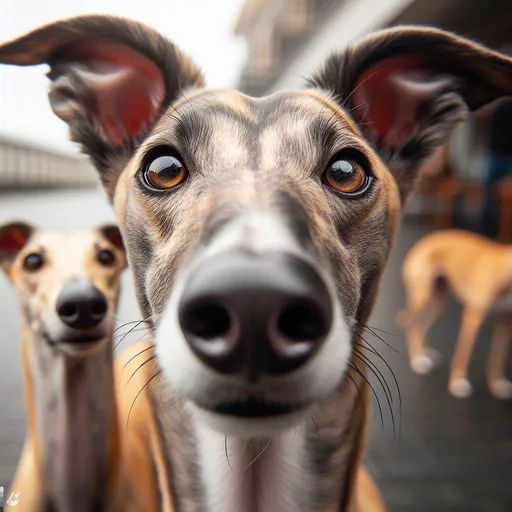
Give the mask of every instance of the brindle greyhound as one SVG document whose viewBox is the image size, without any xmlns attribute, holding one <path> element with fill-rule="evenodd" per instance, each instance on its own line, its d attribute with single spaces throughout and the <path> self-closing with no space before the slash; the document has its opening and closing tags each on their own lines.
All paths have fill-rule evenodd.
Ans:
<svg viewBox="0 0 512 512">
<path fill-rule="evenodd" d="M 25 223 L 17 222 L 0 226 L 0 267 L 4 270 L 18 295 L 22 312 L 22 357 L 25 380 L 25 399 L 28 425 L 24 448 L 11 491 L 17 496 L 11 510 L 70 512 L 104 510 L 114 495 L 112 488 L 117 479 L 120 452 L 113 372 L 112 333 L 120 287 L 119 278 L 126 265 L 126 259 L 118 227 L 110 225 L 71 235 L 46 232 Z"/>
<path fill-rule="evenodd" d="M 359 475 L 366 417 L 351 380 L 366 372 L 353 349 L 370 313 L 403 205 L 425 160 L 467 113 L 512 92 L 512 59 L 444 31 L 409 26 L 382 31 L 329 58 L 303 89 L 256 99 L 234 91 L 205 89 L 201 72 L 175 45 L 152 29 L 136 22 L 104 16 L 86 16 L 49 24 L 0 47 L 0 62 L 21 66 L 50 64 L 50 102 L 54 112 L 70 126 L 71 136 L 93 160 L 121 225 L 141 309 L 155 335 L 155 364 L 151 345 L 137 348 L 147 356 L 136 375 L 143 375 L 130 418 L 127 444 L 148 456 L 150 472 L 139 470 L 134 482 L 156 483 L 162 510 L 240 512 L 357 510 L 361 494 Z M 371 511 L 381 507 L 376 497 L 369 505 Z M 365 402 L 365 386 L 359 386 Z"/>
</svg>

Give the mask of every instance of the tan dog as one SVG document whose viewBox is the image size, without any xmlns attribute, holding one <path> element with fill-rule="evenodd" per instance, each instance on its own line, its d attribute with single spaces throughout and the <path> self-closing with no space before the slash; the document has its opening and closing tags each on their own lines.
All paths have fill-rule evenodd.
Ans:
<svg viewBox="0 0 512 512">
<path fill-rule="evenodd" d="M 105 510 L 110 506 L 119 468 L 120 448 L 113 373 L 112 334 L 120 287 L 120 276 L 127 263 L 118 227 L 110 225 L 71 235 L 46 232 L 24 223 L 16 222 L 0 226 L 0 266 L 6 273 L 18 296 L 22 312 L 22 354 L 25 382 L 25 401 L 28 425 L 24 449 L 11 490 L 14 511 L 88 512 Z"/>
<path fill-rule="evenodd" d="M 473 233 L 455 230 L 439 231 L 423 238 L 408 254 L 403 264 L 403 275 L 407 296 L 407 308 L 397 316 L 398 323 L 406 330 L 411 368 L 419 374 L 429 373 L 439 356 L 428 346 L 426 336 L 429 329 L 445 309 L 450 291 L 462 302 L 464 308 L 461 328 L 455 354 L 452 361 L 449 385 L 450 392 L 456 397 L 465 398 L 471 394 L 472 388 L 467 376 L 469 363 L 478 332 L 485 318 L 492 313 L 501 315 L 489 354 L 487 369 L 488 384 L 491 391 L 497 398 L 512 399 L 512 383 L 505 377 L 506 358 L 512 330 L 512 246 L 502 245 Z"/>
<path fill-rule="evenodd" d="M 205 89 L 201 72 L 174 44 L 143 24 L 105 16 L 86 16 L 48 25 L 0 47 L 0 62 L 16 65 L 50 64 L 50 102 L 56 114 L 70 125 L 71 135 L 92 158 L 116 212 L 127 248 L 141 309 L 155 335 L 155 345 L 137 345 L 127 356 L 126 365 L 139 361 L 127 392 L 131 398 L 120 397 L 121 413 L 127 424 L 127 463 L 134 495 L 140 492 L 140 482 L 157 490 L 160 510 L 224 512 L 327 511 L 381 510 L 383 506 L 375 493 L 362 505 L 369 480 L 360 471 L 365 429 L 367 394 L 360 336 L 371 311 L 404 201 L 414 186 L 422 163 L 465 115 L 468 108 L 475 109 L 512 92 L 512 60 L 478 45 L 439 30 L 409 27 L 378 32 L 328 59 L 303 90 L 255 99 L 234 91 Z"/>
</svg>

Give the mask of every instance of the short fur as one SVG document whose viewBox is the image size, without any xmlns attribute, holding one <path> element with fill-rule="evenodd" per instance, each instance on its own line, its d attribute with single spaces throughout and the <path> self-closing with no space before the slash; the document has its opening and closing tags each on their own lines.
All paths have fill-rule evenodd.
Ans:
<svg viewBox="0 0 512 512">
<path fill-rule="evenodd" d="M 145 470 L 136 468 L 133 481 L 158 482 L 161 510 L 192 511 L 328 511 L 383 510 L 377 494 L 364 506 L 361 497 L 369 481 L 359 477 L 365 429 L 366 388 L 360 377 L 367 372 L 352 350 L 371 311 L 404 202 L 414 186 L 422 162 L 468 111 L 512 92 L 512 60 L 456 35 L 433 29 L 402 27 L 376 33 L 329 59 L 303 91 L 283 92 L 257 99 L 232 91 L 203 89 L 195 67 L 172 44 L 144 25 L 116 18 L 89 16 L 53 23 L 0 47 L 0 62 L 18 65 L 49 63 L 52 107 L 70 126 L 71 134 L 97 166 L 117 215 L 126 243 L 141 310 L 156 335 L 156 361 L 151 346 L 142 346 L 127 359 L 145 357 L 136 369 L 140 385 L 133 408 L 126 398 L 119 400 L 133 424 L 127 431 L 128 462 L 145 456 Z M 241 431 L 256 425 L 247 421 L 229 435 L 202 433 L 205 426 L 194 404 L 210 405 L 215 398 L 244 392 L 199 364 L 183 343 L 183 335 L 176 327 L 176 308 L 185 278 L 197 262 L 233 241 L 252 252 L 271 250 L 305 253 L 332 289 L 336 328 L 310 365 L 279 381 L 268 380 L 257 392 L 266 392 L 270 400 L 307 403 L 313 419 L 297 420 L 293 444 L 285 433 L 276 431 L 260 452 L 262 436 L 243 440 Z M 164 146 L 179 154 L 189 170 L 188 180 L 166 193 L 148 191 L 140 177 L 155 151 Z M 334 158 L 355 159 L 372 179 L 372 186 L 357 198 L 334 193 L 321 176 Z M 229 453 L 237 469 L 241 464 L 243 471 L 230 469 Z"/>
<path fill-rule="evenodd" d="M 127 263 L 118 228 L 111 225 L 71 235 L 47 232 L 24 223 L 15 222 L 0 227 L 0 263 L 18 296 L 22 313 L 22 337 L 21 346 L 25 385 L 25 404 L 27 412 L 27 433 L 23 450 L 10 493 L 18 496 L 18 503 L 6 509 L 28 512 L 68 512 L 112 510 L 118 495 L 114 492 L 118 484 L 121 452 L 113 370 L 113 328 L 120 288 L 120 276 Z M 68 336 L 84 336 L 90 332 L 74 333 L 59 323 L 55 311 L 58 297 L 64 286 L 78 279 L 89 282 L 101 292 L 108 304 L 108 315 L 94 331 L 95 340 L 86 344 L 68 340 Z M 22 263 L 31 254 L 40 254 L 45 258 L 42 268 L 36 271 L 27 270 Z M 97 253 L 109 249 L 115 256 L 115 262 L 107 268 L 97 262 Z"/>
</svg>

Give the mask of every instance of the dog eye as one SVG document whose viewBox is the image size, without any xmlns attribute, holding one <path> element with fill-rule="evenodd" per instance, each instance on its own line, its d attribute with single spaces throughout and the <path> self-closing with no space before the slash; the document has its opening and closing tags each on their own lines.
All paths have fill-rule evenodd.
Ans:
<svg viewBox="0 0 512 512">
<path fill-rule="evenodd" d="M 110 267 L 110 266 L 114 265 L 116 259 L 114 253 L 111 251 L 106 249 L 98 252 L 97 257 L 97 261 L 102 265 L 106 267 Z"/>
<path fill-rule="evenodd" d="M 37 253 L 31 253 L 24 258 L 23 265 L 24 269 L 30 272 L 35 272 L 39 270 L 43 267 L 44 263 L 44 259 L 42 255 Z"/>
<path fill-rule="evenodd" d="M 166 155 L 160 155 L 150 161 L 146 166 L 143 173 L 143 181 L 148 188 L 160 190 L 168 190 L 173 188 L 184 182 L 188 173 L 184 165 L 178 157 L 168 154 Z"/>
<path fill-rule="evenodd" d="M 344 160 L 340 159 L 331 163 L 324 174 L 324 180 L 329 186 L 338 192 L 348 195 L 352 195 L 360 193 L 367 189 L 371 179 L 361 166 L 356 162 L 352 160 Z"/>
</svg>

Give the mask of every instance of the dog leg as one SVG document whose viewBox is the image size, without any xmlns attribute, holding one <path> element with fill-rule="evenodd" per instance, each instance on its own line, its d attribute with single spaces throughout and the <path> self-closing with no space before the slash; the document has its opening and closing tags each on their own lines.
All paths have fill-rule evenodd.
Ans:
<svg viewBox="0 0 512 512">
<path fill-rule="evenodd" d="M 411 320 L 405 328 L 409 353 L 410 364 L 411 368 L 415 373 L 422 374 L 427 374 L 437 365 L 441 357 L 439 353 L 428 346 L 427 336 L 428 332 L 431 327 L 444 311 L 446 307 L 446 296 L 436 293 L 434 293 L 424 307 L 414 315 L 410 315 Z"/>
<path fill-rule="evenodd" d="M 452 361 L 449 383 L 449 390 L 452 395 L 458 398 L 466 398 L 470 396 L 472 392 L 472 387 L 467 378 L 467 372 L 471 355 L 474 348 L 476 337 L 486 315 L 486 310 L 477 309 L 472 307 L 466 307 L 463 313 L 462 325 L 457 344 L 455 354 Z"/>
<path fill-rule="evenodd" d="M 492 344 L 489 353 L 487 364 L 487 375 L 489 388 L 491 392 L 496 398 L 503 399 L 512 399 L 512 382 L 507 379 L 505 375 L 506 360 L 512 334 L 512 317 L 508 316 L 500 319 L 495 329 Z"/>
</svg>

